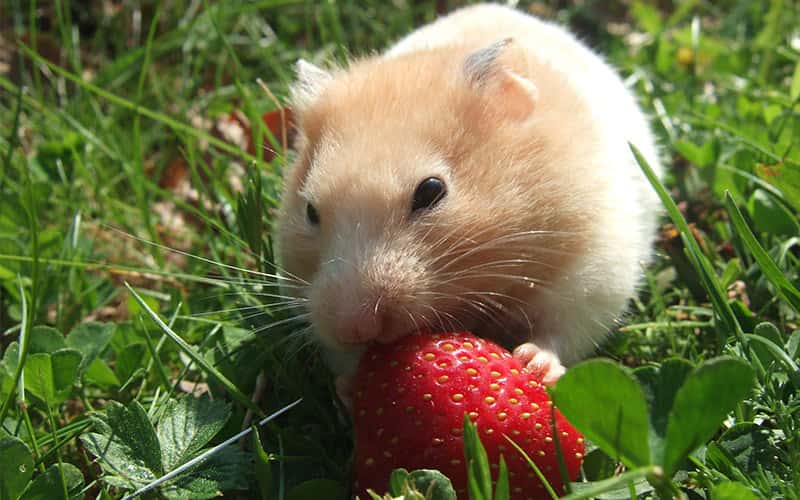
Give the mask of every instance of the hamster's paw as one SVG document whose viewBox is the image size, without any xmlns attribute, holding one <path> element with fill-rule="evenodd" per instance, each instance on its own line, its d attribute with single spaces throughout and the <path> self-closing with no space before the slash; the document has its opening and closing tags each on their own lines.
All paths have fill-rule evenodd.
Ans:
<svg viewBox="0 0 800 500">
<path fill-rule="evenodd" d="M 353 395 L 352 391 L 353 381 L 353 374 L 348 374 L 346 375 L 341 375 L 336 377 L 335 382 L 335 389 L 338 396 L 341 401 L 350 413 L 352 413 L 353 405 Z"/>
<path fill-rule="evenodd" d="M 517 347 L 513 352 L 513 356 L 525 366 L 528 371 L 541 380 L 547 385 L 552 385 L 564 374 L 566 370 L 555 353 L 551 351 L 543 349 L 532 343 L 526 343 Z"/>
</svg>

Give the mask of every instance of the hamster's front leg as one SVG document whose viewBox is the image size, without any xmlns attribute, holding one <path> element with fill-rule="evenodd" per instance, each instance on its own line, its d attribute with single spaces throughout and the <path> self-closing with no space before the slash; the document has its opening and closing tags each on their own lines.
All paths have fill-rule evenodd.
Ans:
<svg viewBox="0 0 800 500">
<path fill-rule="evenodd" d="M 542 380 L 545 385 L 552 385 L 566 372 L 565 368 L 561 363 L 558 356 L 552 351 L 541 348 L 533 343 L 525 343 L 518 346 L 513 352 L 513 356 L 532 374 Z"/>
</svg>

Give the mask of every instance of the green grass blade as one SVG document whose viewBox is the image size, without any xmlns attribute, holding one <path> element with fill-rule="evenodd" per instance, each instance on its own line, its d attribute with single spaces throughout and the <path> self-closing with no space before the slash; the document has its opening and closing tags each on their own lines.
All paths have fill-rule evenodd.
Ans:
<svg viewBox="0 0 800 500">
<path fill-rule="evenodd" d="M 554 500 L 558 500 L 559 497 L 537 465 L 535 463 L 521 447 L 509 437 L 504 435 L 505 439 L 520 453 L 537 476 L 540 481 L 544 486 L 550 497 Z"/>
<path fill-rule="evenodd" d="M 18 284 L 21 300 L 21 321 L 19 341 L 19 350 L 17 364 L 15 371 L 12 377 L 14 383 L 5 400 L 0 408 L 0 423 L 5 422 L 5 417 L 13 400 L 15 392 L 13 387 L 18 386 L 20 400 L 24 400 L 24 388 L 23 371 L 30 341 L 30 333 L 31 327 L 28 316 L 28 308 L 21 277 L 17 275 Z"/>
<path fill-rule="evenodd" d="M 680 232 L 683 243 L 690 261 L 701 279 L 701 282 L 714 306 L 714 310 L 719 316 L 728 331 L 733 333 L 742 344 L 745 351 L 749 352 L 743 331 L 733 311 L 727 301 L 726 295 L 719 282 L 710 263 L 703 253 L 692 233 L 685 219 L 667 191 L 645 159 L 635 145 L 629 143 L 629 146 L 642 170 L 661 200 L 670 217 Z"/>
<path fill-rule="evenodd" d="M 800 292 L 789 281 L 757 240 L 744 219 L 731 194 L 726 191 L 725 196 L 725 205 L 736 233 L 742 240 L 757 262 L 766 278 L 776 287 L 778 293 L 796 312 L 800 314 Z"/>
<path fill-rule="evenodd" d="M 244 406 L 260 416 L 264 415 L 262 410 L 257 406 L 229 380 L 213 366 L 207 362 L 205 358 L 198 353 L 165 323 L 147 304 L 129 284 L 125 282 L 126 287 L 138 303 L 147 313 L 165 334 L 171 338 L 187 356 L 188 356 L 210 376 L 223 386 L 231 395 L 235 399 Z"/>
<path fill-rule="evenodd" d="M 485 500 L 491 500 L 492 496 L 491 474 L 487 454 L 481 442 L 476 428 L 465 412 L 463 420 L 463 443 L 468 474 L 469 490 L 470 497 L 474 500 L 482 499 Z"/>
<path fill-rule="evenodd" d="M 493 500 L 509 500 L 510 496 L 510 492 L 507 466 L 502 453 L 499 460 L 499 467 Z"/>
<path fill-rule="evenodd" d="M 3 163 L 0 166 L 0 188 L 2 188 L 4 179 L 7 173 L 11 171 L 11 163 L 13 155 L 18 139 L 18 134 L 20 123 L 20 119 L 23 103 L 23 94 L 24 90 L 21 86 L 17 88 L 16 107 L 13 122 L 8 138 L 8 149 L 3 159 Z"/>
<path fill-rule="evenodd" d="M 603 493 L 617 489 L 622 485 L 633 482 L 654 473 L 658 468 L 654 466 L 647 466 L 627 471 L 627 472 L 610 478 L 595 482 L 592 486 L 562 497 L 562 500 L 585 500 L 595 498 Z"/>
<path fill-rule="evenodd" d="M 156 373 L 163 389 L 170 391 L 171 387 L 168 376 L 164 367 L 159 358 L 158 351 L 151 338 L 144 324 L 143 319 L 139 316 L 142 334 L 145 340 L 145 343 L 151 356 L 151 363 L 156 369 Z"/>
<path fill-rule="evenodd" d="M 791 357 L 787 353 L 785 350 L 770 340 L 759 335 L 751 334 L 744 334 L 750 340 L 759 343 L 769 350 L 775 357 L 778 360 L 789 370 L 790 374 L 794 374 L 796 377 L 800 375 L 800 368 Z"/>
<path fill-rule="evenodd" d="M 46 66 L 54 72 L 81 87 L 116 105 L 126 108 L 163 124 L 180 133 L 205 141 L 217 148 L 243 160 L 260 164 L 255 156 L 251 155 L 237 146 L 228 143 L 212 135 L 166 115 L 138 105 L 129 100 L 116 95 L 88 82 L 68 71 L 54 64 L 33 51 L 24 44 L 20 44 L 20 50 L 36 62 Z M 273 172 L 267 171 L 273 178 L 277 178 Z M 283 160 L 277 157 L 278 162 Z"/>
</svg>

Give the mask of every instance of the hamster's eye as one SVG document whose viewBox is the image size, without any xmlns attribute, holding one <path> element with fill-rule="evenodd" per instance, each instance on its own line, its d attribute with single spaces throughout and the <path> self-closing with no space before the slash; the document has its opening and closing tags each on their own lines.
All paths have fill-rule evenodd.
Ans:
<svg viewBox="0 0 800 500">
<path fill-rule="evenodd" d="M 444 181 L 436 177 L 429 177 L 421 182 L 417 187 L 413 196 L 412 213 L 426 209 L 430 209 L 437 205 L 447 194 L 447 189 Z"/>
<path fill-rule="evenodd" d="M 306 212 L 307 218 L 310 223 L 315 226 L 319 225 L 320 221 L 319 215 L 315 207 L 308 201 L 306 208 Z"/>
</svg>

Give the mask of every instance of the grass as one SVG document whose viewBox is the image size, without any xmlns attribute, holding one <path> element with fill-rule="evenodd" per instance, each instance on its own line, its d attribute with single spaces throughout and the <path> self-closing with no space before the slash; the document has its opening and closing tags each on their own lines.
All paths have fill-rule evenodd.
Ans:
<svg viewBox="0 0 800 500">
<path fill-rule="evenodd" d="M 296 59 L 338 62 L 379 49 L 457 2 L 305 2 L 300 0 L 131 2 L 9 1 L 0 18 L 0 392 L 0 499 L 44 492 L 46 498 L 82 496 L 118 498 L 296 400 L 302 403 L 256 431 L 261 438 L 228 452 L 227 461 L 207 461 L 203 471 L 179 477 L 156 494 L 200 499 L 221 490 L 240 497 L 314 498 L 314 491 L 347 492 L 351 443 L 350 426 L 333 400 L 331 377 L 275 287 L 269 230 L 280 191 L 281 170 L 291 158 L 259 118 L 277 105 L 256 82 L 260 78 L 283 101 Z M 651 115 L 669 171 L 665 184 L 669 216 L 656 247 L 658 255 L 626 320 L 599 353 L 630 367 L 666 366 L 677 358 L 696 365 L 723 354 L 754 367 L 754 388 L 676 472 L 670 483 L 695 497 L 734 491 L 732 498 L 798 498 L 800 489 L 800 321 L 800 151 L 800 9 L 789 0 L 697 2 L 543 2 L 534 10 L 570 26 L 618 67 Z M 583 467 L 592 494 L 603 495 L 601 481 L 648 495 L 647 483 L 610 479 L 617 463 L 598 448 Z M 250 152 L 235 141 L 236 123 L 250 121 L 255 144 Z M 221 397 L 190 404 L 178 395 L 205 389 Z M 170 433 L 161 429 L 199 412 L 209 417 Z M 113 468 L 137 462 L 137 473 L 126 476 Z M 99 465 L 91 452 L 101 445 L 108 455 Z M 139 429 L 131 442 L 124 434 Z"/>
</svg>

